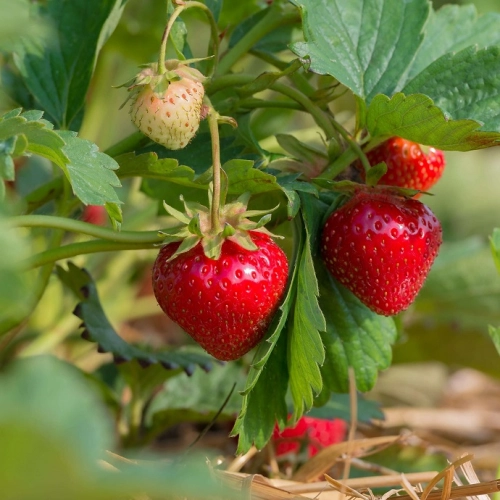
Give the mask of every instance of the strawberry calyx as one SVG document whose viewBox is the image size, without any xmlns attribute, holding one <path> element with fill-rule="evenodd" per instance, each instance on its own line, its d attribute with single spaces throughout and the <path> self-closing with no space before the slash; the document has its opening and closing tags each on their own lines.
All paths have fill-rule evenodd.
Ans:
<svg viewBox="0 0 500 500">
<path fill-rule="evenodd" d="M 145 86 L 149 86 L 157 96 L 163 96 L 171 83 L 181 80 L 185 78 L 195 82 L 205 83 L 207 79 L 201 72 L 187 65 L 192 63 L 207 59 L 208 58 L 196 58 L 182 61 L 177 59 L 165 60 L 166 71 L 162 73 L 158 68 L 158 63 L 151 63 L 139 66 L 143 69 L 137 75 L 123 84 L 116 87 L 117 88 L 127 87 L 129 95 L 119 109 L 123 108 L 127 102 L 135 97 Z"/>
<path fill-rule="evenodd" d="M 206 256 L 211 259 L 216 260 L 220 258 L 222 246 L 225 240 L 231 241 L 248 251 L 257 251 L 258 247 L 251 238 L 250 232 L 260 232 L 272 237 L 282 237 L 273 234 L 264 227 L 271 219 L 271 214 L 277 207 L 271 210 L 248 210 L 248 204 L 251 194 L 246 192 L 233 201 L 220 207 L 220 224 L 217 228 L 213 227 L 210 208 L 195 202 L 186 201 L 182 196 L 180 198 L 186 210 L 182 213 L 164 202 L 166 212 L 182 224 L 173 228 L 169 231 L 161 231 L 160 234 L 165 235 L 164 245 L 181 240 L 180 245 L 167 261 L 171 261 L 181 254 L 187 252 L 200 243 Z M 251 221 L 251 217 L 260 217 L 259 221 Z"/>
</svg>

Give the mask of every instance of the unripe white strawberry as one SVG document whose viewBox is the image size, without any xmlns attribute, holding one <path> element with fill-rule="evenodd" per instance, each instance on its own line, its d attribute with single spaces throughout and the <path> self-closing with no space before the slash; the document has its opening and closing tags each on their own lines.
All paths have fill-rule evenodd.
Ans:
<svg viewBox="0 0 500 500">
<path fill-rule="evenodd" d="M 166 74 L 158 75 L 156 65 L 146 68 L 137 75 L 129 89 L 135 93 L 131 96 L 130 116 L 133 122 L 143 133 L 154 141 L 172 150 L 184 148 L 194 136 L 198 130 L 201 118 L 202 103 L 204 95 L 204 88 L 202 82 L 205 78 L 198 70 L 181 64 L 175 61 L 174 68 L 168 70 Z"/>
</svg>

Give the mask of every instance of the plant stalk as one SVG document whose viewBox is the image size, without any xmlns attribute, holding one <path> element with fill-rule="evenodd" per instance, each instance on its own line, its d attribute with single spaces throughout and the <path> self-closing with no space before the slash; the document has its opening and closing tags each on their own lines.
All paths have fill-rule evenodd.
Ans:
<svg viewBox="0 0 500 500">
<path fill-rule="evenodd" d="M 155 249 L 161 243 L 157 237 L 156 241 L 145 242 L 141 243 L 127 243 L 105 240 L 95 240 L 65 245 L 50 249 L 39 253 L 25 260 L 23 264 L 26 269 L 31 269 L 39 267 L 49 263 L 53 263 L 57 261 L 74 257 L 85 254 L 104 252 L 116 252 L 126 250 Z"/>
<path fill-rule="evenodd" d="M 25 215 L 13 217 L 8 222 L 15 227 L 41 227 L 59 229 L 69 232 L 85 234 L 93 237 L 118 243 L 137 244 L 149 244 L 160 243 L 165 238 L 156 231 L 146 231 L 142 232 L 136 231 L 124 231 L 118 232 L 111 229 L 80 221 L 56 216 L 36 215 Z"/>
<path fill-rule="evenodd" d="M 208 122 L 211 136 L 212 158 L 213 182 L 213 190 L 211 210 L 211 232 L 215 234 L 219 233 L 221 229 L 220 213 L 221 195 L 221 171 L 220 146 L 219 127 L 218 123 L 219 115 L 211 105 L 209 100 L 205 99 L 209 107 Z"/>
<path fill-rule="evenodd" d="M 297 9 L 289 10 L 285 13 L 280 6 L 274 8 L 274 6 L 270 8 L 268 13 L 231 48 L 220 61 L 216 74 L 223 75 L 229 72 L 235 63 L 241 59 L 243 55 L 247 53 L 256 43 L 266 35 L 274 30 L 278 27 L 288 24 L 292 24 L 300 21 L 300 15 Z"/>
<path fill-rule="evenodd" d="M 219 46 L 218 27 L 210 9 L 203 3 L 196 1 L 187 1 L 181 5 L 177 6 L 171 15 L 168 21 L 162 36 L 158 61 L 158 74 L 162 74 L 166 73 L 167 69 L 165 65 L 166 51 L 167 42 L 172 28 L 176 20 L 182 12 L 191 8 L 198 8 L 204 11 L 210 24 L 212 45 L 212 54 L 213 56 L 211 66 L 207 76 L 211 76 L 215 71 L 216 65 L 218 60 Z"/>
</svg>

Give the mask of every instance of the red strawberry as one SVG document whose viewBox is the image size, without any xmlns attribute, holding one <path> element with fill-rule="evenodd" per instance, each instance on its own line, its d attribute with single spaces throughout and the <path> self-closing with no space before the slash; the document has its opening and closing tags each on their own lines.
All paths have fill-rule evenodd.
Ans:
<svg viewBox="0 0 500 500">
<path fill-rule="evenodd" d="M 375 188 L 359 189 L 349 201 L 329 217 L 323 230 L 321 242 L 322 257 L 330 273 L 352 292 L 368 307 L 379 314 L 386 315 L 394 315 L 407 308 L 413 301 L 422 286 L 436 256 L 442 240 L 442 230 L 439 222 L 429 208 L 417 200 L 405 198 L 397 194 Z"/>
<path fill-rule="evenodd" d="M 426 191 L 434 185 L 440 178 L 445 167 L 445 160 L 443 152 L 434 148 L 429 148 L 428 155 L 423 152 L 420 145 L 399 137 L 392 137 L 372 150 L 367 153 L 367 158 L 372 166 L 382 162 L 387 163 L 387 173 L 380 179 L 379 183 L 387 185 Z"/>
<path fill-rule="evenodd" d="M 340 442 L 344 439 L 347 427 L 345 421 L 339 419 L 329 420 L 311 417 L 302 417 L 297 423 L 295 427 L 286 429 L 282 432 L 276 427 L 273 434 L 273 439 L 275 446 L 276 456 L 281 456 L 288 453 L 297 453 L 300 449 L 302 443 L 307 444 L 308 456 L 312 457 L 322 448 Z"/>
<path fill-rule="evenodd" d="M 288 265 L 286 256 L 267 234 L 250 230 L 249 234 L 257 250 L 247 250 L 227 238 L 223 243 L 220 258 L 216 260 L 206 256 L 200 243 L 187 252 L 179 254 L 172 261 L 167 261 L 178 249 L 179 243 L 171 243 L 162 247 L 153 267 L 153 289 L 159 305 L 168 316 L 179 325 L 210 354 L 219 360 L 233 360 L 242 356 L 254 347 L 263 337 L 278 306 L 287 281 Z"/>
<path fill-rule="evenodd" d="M 107 218 L 107 214 L 106 210 L 104 206 L 94 205 L 89 205 L 84 208 L 81 219 L 84 221 L 96 225 L 102 226 L 105 225 Z"/>
<path fill-rule="evenodd" d="M 204 95 L 203 76 L 200 72 L 193 68 L 176 63 L 170 62 L 173 67 L 167 74 L 158 75 L 155 64 L 143 70 L 134 80 L 129 89 L 134 91 L 130 112 L 133 123 L 149 138 L 171 150 L 179 149 L 185 147 L 194 136 L 198 130 L 201 118 L 202 103 Z"/>
</svg>

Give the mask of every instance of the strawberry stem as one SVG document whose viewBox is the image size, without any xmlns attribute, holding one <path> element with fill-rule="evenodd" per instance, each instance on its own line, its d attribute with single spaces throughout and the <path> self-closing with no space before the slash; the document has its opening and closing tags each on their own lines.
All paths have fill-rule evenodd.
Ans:
<svg viewBox="0 0 500 500">
<path fill-rule="evenodd" d="M 165 63 L 166 55 L 166 46 L 172 28 L 176 20 L 182 12 L 190 8 L 198 8 L 204 11 L 208 19 L 210 25 L 212 46 L 211 51 L 213 56 L 210 60 L 210 65 L 207 71 L 207 76 L 212 76 L 215 71 L 218 59 L 219 47 L 219 40 L 217 24 L 210 9 L 203 3 L 196 1 L 189 1 L 177 6 L 171 15 L 164 30 L 162 37 L 158 62 L 158 74 L 164 74 L 167 70 Z"/>
<path fill-rule="evenodd" d="M 213 184 L 213 192 L 211 208 L 211 231 L 214 235 L 221 231 L 220 212 L 221 190 L 221 172 L 220 147 L 220 141 L 218 125 L 219 115 L 212 106 L 208 98 L 205 97 L 205 103 L 209 106 L 208 120 L 209 128 L 211 136 L 212 154 Z"/>
</svg>

